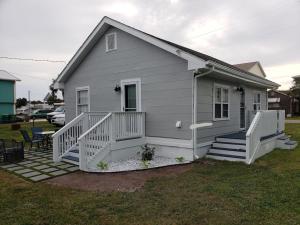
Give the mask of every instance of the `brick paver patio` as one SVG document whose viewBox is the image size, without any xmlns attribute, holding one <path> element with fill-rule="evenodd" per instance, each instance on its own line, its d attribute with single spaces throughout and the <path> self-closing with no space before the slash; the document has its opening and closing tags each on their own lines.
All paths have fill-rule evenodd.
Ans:
<svg viewBox="0 0 300 225">
<path fill-rule="evenodd" d="M 78 166 L 64 162 L 54 163 L 52 159 L 52 151 L 39 151 L 34 150 L 30 151 L 26 151 L 24 156 L 26 157 L 23 161 L 15 163 L 0 163 L 0 168 L 16 175 L 30 181 L 36 182 L 62 175 L 76 171 L 79 169 Z"/>
</svg>

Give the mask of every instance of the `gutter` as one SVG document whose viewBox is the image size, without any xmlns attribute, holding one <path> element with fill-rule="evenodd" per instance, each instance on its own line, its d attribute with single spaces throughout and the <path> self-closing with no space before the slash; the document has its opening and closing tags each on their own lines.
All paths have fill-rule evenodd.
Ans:
<svg viewBox="0 0 300 225">
<path fill-rule="evenodd" d="M 198 85 L 197 80 L 198 78 L 204 76 L 213 72 L 214 72 L 214 66 L 207 71 L 202 73 L 200 73 L 195 70 L 193 74 L 194 74 L 193 83 L 193 90 L 192 88 L 193 96 L 193 124 L 196 124 L 197 122 L 197 98 L 198 92 L 197 83 Z M 199 158 L 195 153 L 197 149 L 197 128 L 195 129 L 193 129 L 192 137 L 193 143 L 193 160 Z"/>
</svg>

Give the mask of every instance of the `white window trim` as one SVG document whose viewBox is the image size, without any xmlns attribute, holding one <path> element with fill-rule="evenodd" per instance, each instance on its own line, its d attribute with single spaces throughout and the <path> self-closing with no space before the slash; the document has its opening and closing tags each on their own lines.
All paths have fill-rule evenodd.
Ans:
<svg viewBox="0 0 300 225">
<path fill-rule="evenodd" d="M 214 83 L 213 94 L 213 121 L 223 121 L 230 120 L 230 87 L 227 85 L 220 84 L 216 83 Z M 228 117 L 226 118 L 215 118 L 215 92 L 217 87 L 228 89 Z M 222 106 L 221 107 L 221 114 L 223 113 Z M 222 95 L 221 98 L 222 100 Z"/>
<path fill-rule="evenodd" d="M 76 116 L 78 116 L 78 103 L 77 105 L 78 99 L 78 92 L 80 91 L 87 90 L 88 92 L 88 96 L 87 94 L 88 98 L 88 110 L 90 113 L 90 87 L 88 86 L 84 86 L 82 87 L 76 87 L 76 104 L 75 102 L 76 106 L 75 104 L 76 110 Z"/>
<path fill-rule="evenodd" d="M 125 104 L 124 97 L 124 86 L 127 85 L 132 84 L 136 84 L 136 88 L 137 100 L 137 112 L 141 112 L 142 111 L 141 108 L 141 78 L 135 78 L 131 79 L 127 79 L 123 80 L 120 81 L 121 93 L 121 111 L 124 111 Z"/>
<path fill-rule="evenodd" d="M 254 91 L 253 93 L 253 104 L 252 108 L 254 112 L 254 105 L 259 105 L 260 107 L 259 108 L 261 109 L 255 111 L 263 110 L 262 109 L 261 105 L 262 107 L 262 93 L 259 91 Z M 254 100 L 255 102 L 255 96 L 258 94 L 260 94 L 260 102 L 259 103 L 255 103 Z"/>
<path fill-rule="evenodd" d="M 106 52 L 108 52 L 112 51 L 117 50 L 117 33 L 116 32 L 112 32 L 105 35 L 106 48 Z M 111 36 L 109 35 L 114 35 L 115 47 L 114 49 L 108 49 L 108 36 Z"/>
</svg>

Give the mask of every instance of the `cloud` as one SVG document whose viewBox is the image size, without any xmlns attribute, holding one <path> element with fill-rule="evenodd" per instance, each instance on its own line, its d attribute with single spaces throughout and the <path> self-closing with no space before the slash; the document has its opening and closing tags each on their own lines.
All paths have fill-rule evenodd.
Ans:
<svg viewBox="0 0 300 225">
<path fill-rule="evenodd" d="M 134 0 L 112 0 L 108 1 L 100 0 L 83 1 L 79 0 L 47 0 L 43 1 L 31 0 L 24 1 L 12 0 L 0 0 L 0 31 L 1 35 L 0 56 L 35 58 L 45 58 L 68 61 L 100 20 L 106 15 L 147 32 L 186 46 L 226 61 L 230 63 L 235 63 L 259 60 L 266 69 L 269 78 L 280 83 L 285 82 L 287 89 L 289 80 L 288 76 L 300 73 L 299 67 L 290 66 L 300 64 L 299 44 L 300 36 L 299 24 L 300 20 L 300 2 L 293 0 L 275 0 L 271 1 L 249 0 L 245 1 L 231 0 L 226 1 L 194 0 L 185 1 L 181 0 L 154 0 L 150 1 Z M 32 89 L 32 95 L 34 99 L 40 99 L 44 97 L 52 78 L 56 77 L 65 64 L 35 63 L 0 60 L 0 68 L 20 74 L 21 81 L 17 87 L 17 96 L 27 96 L 27 89 Z M 276 78 L 280 72 L 288 78 Z M 36 76 L 40 78 L 35 80 L 31 77 Z"/>
</svg>

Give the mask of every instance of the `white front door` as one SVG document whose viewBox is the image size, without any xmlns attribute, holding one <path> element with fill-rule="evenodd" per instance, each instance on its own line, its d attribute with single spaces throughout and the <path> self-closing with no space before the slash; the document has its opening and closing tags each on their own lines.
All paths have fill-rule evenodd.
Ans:
<svg viewBox="0 0 300 225">
<path fill-rule="evenodd" d="M 121 111 L 141 111 L 141 83 L 140 79 L 129 79 L 127 80 L 122 80 L 121 83 Z"/>
</svg>

